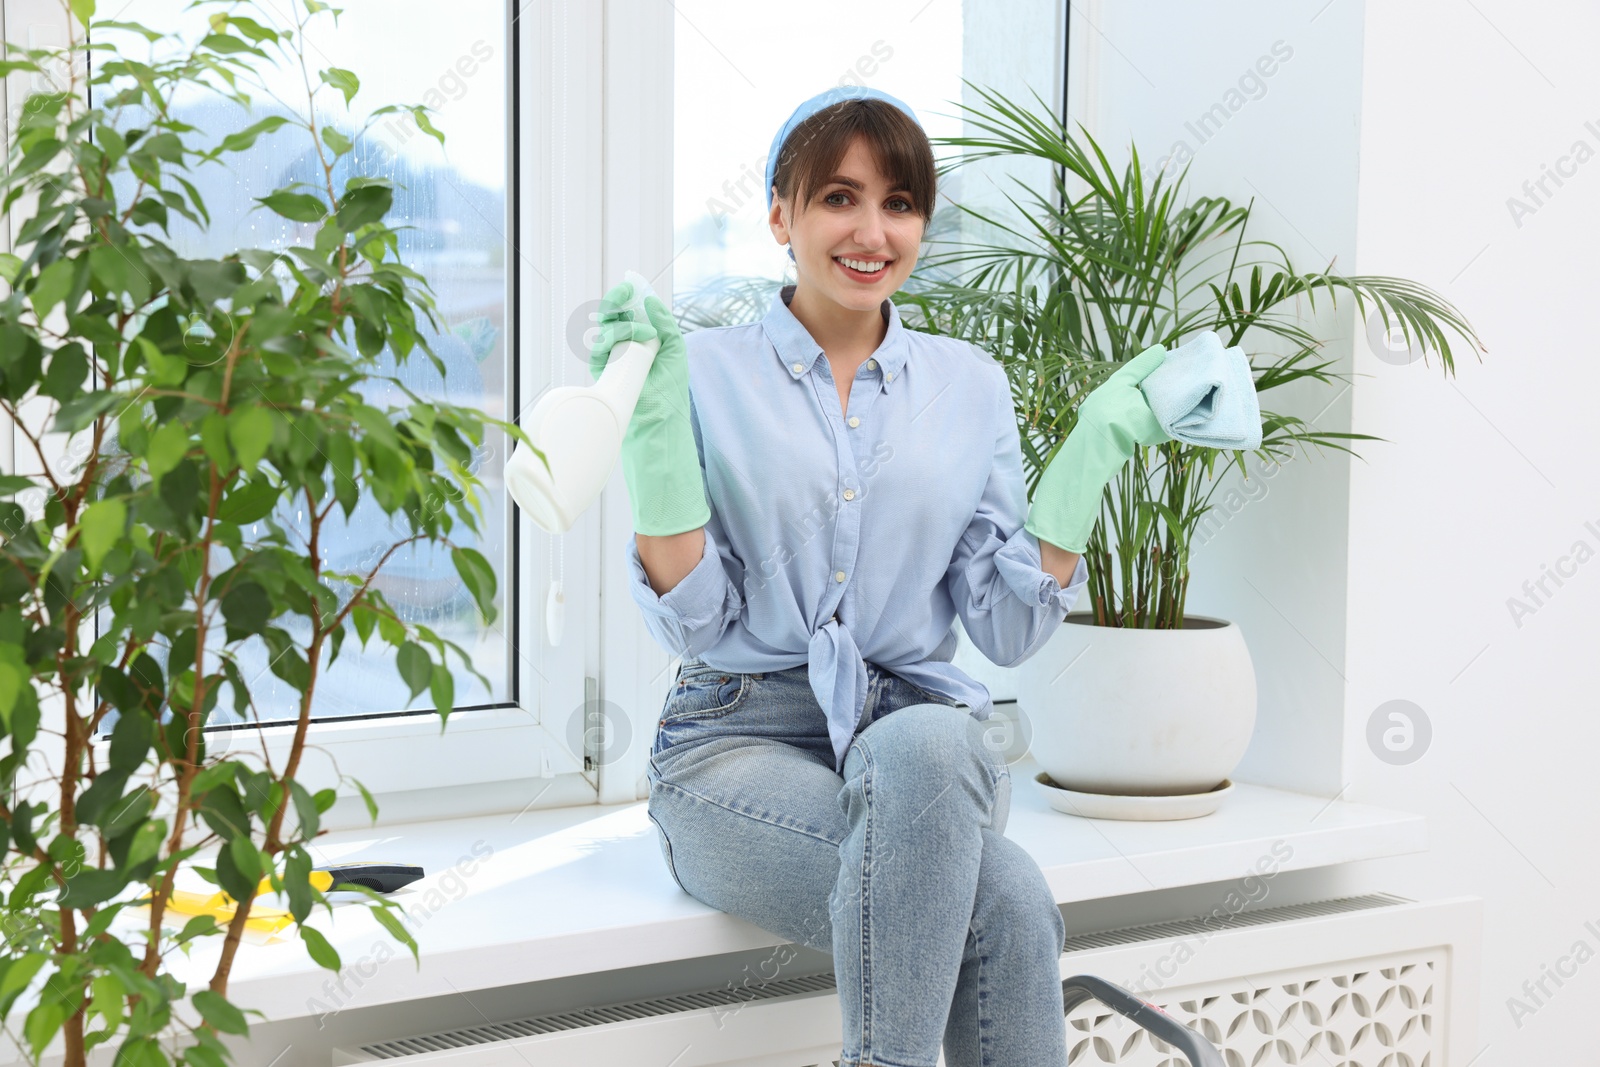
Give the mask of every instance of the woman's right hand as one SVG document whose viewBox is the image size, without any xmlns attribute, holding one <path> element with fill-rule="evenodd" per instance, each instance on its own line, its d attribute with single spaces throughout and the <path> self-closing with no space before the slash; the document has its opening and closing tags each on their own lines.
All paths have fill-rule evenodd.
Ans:
<svg viewBox="0 0 1600 1067">
<path fill-rule="evenodd" d="M 656 296 L 646 296 L 642 312 L 630 306 L 634 295 L 631 283 L 621 282 L 604 295 L 599 316 L 600 332 L 591 349 L 591 373 L 598 381 L 614 346 L 628 340 L 660 342 L 622 440 L 621 463 L 628 487 L 636 532 L 649 536 L 666 536 L 692 531 L 709 521 L 709 506 L 704 492 L 703 475 L 691 422 L 687 346 L 668 307 Z"/>
<path fill-rule="evenodd" d="M 592 376 L 596 381 L 600 378 L 608 362 L 610 352 L 616 345 L 629 340 L 643 342 L 656 339 L 657 332 L 648 319 L 630 306 L 633 298 L 633 286 L 625 281 L 615 286 L 603 296 L 598 317 L 599 329 L 597 337 L 591 346 L 589 362 Z"/>
</svg>

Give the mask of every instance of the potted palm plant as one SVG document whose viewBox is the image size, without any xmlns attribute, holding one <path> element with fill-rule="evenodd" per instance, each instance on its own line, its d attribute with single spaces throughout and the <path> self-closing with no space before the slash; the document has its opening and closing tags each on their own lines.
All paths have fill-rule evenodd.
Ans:
<svg viewBox="0 0 1600 1067">
<path fill-rule="evenodd" d="M 914 290 L 901 295 L 917 308 L 918 328 L 963 337 L 992 352 L 1008 372 L 1016 405 L 1030 500 L 1044 469 L 1074 427 L 1080 400 L 1121 365 L 1157 343 L 1171 350 L 1207 330 L 1246 352 L 1263 409 L 1260 454 L 1274 462 L 1309 444 L 1351 451 L 1345 442 L 1371 435 L 1316 429 L 1294 416 L 1265 410 L 1266 394 L 1296 381 L 1342 381 L 1297 305 L 1352 294 L 1362 317 L 1370 304 L 1423 352 L 1437 352 L 1447 375 L 1454 370 L 1448 331 L 1484 348 L 1459 311 L 1435 291 L 1407 279 L 1298 270 L 1283 247 L 1246 236 L 1253 206 L 1186 192 L 1187 168 L 1171 181 L 1144 178 L 1137 151 L 1119 168 L 1087 132 L 1073 135 L 1042 99 L 1031 114 L 999 94 L 972 85 L 984 106 L 963 108 L 972 136 L 940 138 L 936 144 L 958 149 L 941 172 L 993 157 L 1048 161 L 1056 170 L 1051 188 L 1021 188 L 1020 223 L 957 206 L 996 234 L 992 243 L 960 239 L 920 260 Z M 1172 442 L 1138 450 L 1103 494 L 1101 514 L 1086 551 L 1090 579 L 1083 611 L 1072 612 L 1046 646 L 1017 668 L 1018 702 L 1031 719 L 1031 752 L 1055 784 L 1086 793 L 1162 797 L 1218 791 L 1245 752 L 1255 721 L 1255 678 L 1247 647 L 1235 622 L 1185 612 L 1192 539 L 1228 466 L 1244 467 L 1244 453 Z"/>
</svg>

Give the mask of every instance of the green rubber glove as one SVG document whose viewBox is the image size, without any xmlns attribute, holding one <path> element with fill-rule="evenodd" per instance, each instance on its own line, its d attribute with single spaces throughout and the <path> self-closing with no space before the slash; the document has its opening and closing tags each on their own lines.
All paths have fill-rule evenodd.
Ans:
<svg viewBox="0 0 1600 1067">
<path fill-rule="evenodd" d="M 629 306 L 634 296 L 632 284 L 623 281 L 604 295 L 599 315 L 600 333 L 590 350 L 591 375 L 598 381 L 614 346 L 626 340 L 644 341 L 659 338 L 659 349 L 648 372 L 621 445 L 621 462 L 628 489 L 636 534 L 659 536 L 688 532 L 705 525 L 710 516 L 699 458 L 691 426 L 687 346 L 671 313 L 657 296 L 646 296 L 643 312 Z"/>
<path fill-rule="evenodd" d="M 1076 553 L 1083 553 L 1099 513 L 1103 490 L 1140 445 L 1156 445 L 1171 439 L 1160 427 L 1138 384 L 1165 361 L 1166 350 L 1158 343 L 1127 362 L 1090 393 L 1079 407 L 1077 424 L 1044 469 L 1024 528 L 1041 540 Z"/>
</svg>

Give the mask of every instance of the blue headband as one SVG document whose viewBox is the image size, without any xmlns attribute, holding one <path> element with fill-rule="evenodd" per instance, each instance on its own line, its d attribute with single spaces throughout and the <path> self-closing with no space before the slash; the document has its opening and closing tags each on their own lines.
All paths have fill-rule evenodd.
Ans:
<svg viewBox="0 0 1600 1067">
<path fill-rule="evenodd" d="M 774 179 L 779 157 L 786 140 L 797 126 L 822 109 L 844 101 L 858 99 L 878 99 L 896 106 L 921 127 L 921 123 L 912 109 L 902 101 L 886 93 L 871 87 L 845 84 L 833 87 L 807 100 L 797 107 L 778 131 L 772 142 L 767 159 L 765 173 L 766 204 L 769 212 L 772 205 Z M 792 246 L 788 255 L 793 259 Z"/>
</svg>

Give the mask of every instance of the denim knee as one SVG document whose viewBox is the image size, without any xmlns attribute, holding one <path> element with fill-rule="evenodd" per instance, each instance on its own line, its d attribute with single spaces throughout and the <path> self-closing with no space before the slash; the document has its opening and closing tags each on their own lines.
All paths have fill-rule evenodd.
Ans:
<svg viewBox="0 0 1600 1067">
<path fill-rule="evenodd" d="M 986 938 L 1003 937 L 1020 944 L 1051 944 L 1057 956 L 1064 950 L 1066 931 L 1064 918 L 1045 877 L 1035 863 L 1017 848 L 992 847 L 986 837 L 985 864 L 981 870 L 973 918 L 974 927 Z"/>
<path fill-rule="evenodd" d="M 938 704 L 918 704 L 899 709 L 874 722 L 860 733 L 852 747 L 866 746 L 874 763 L 899 765 L 903 761 L 914 763 L 921 772 L 945 778 L 969 766 L 975 757 L 984 767 L 992 784 L 1003 769 L 998 760 L 988 755 L 984 742 L 984 725 L 967 709 Z M 847 752 L 847 764 L 853 754 Z"/>
</svg>

